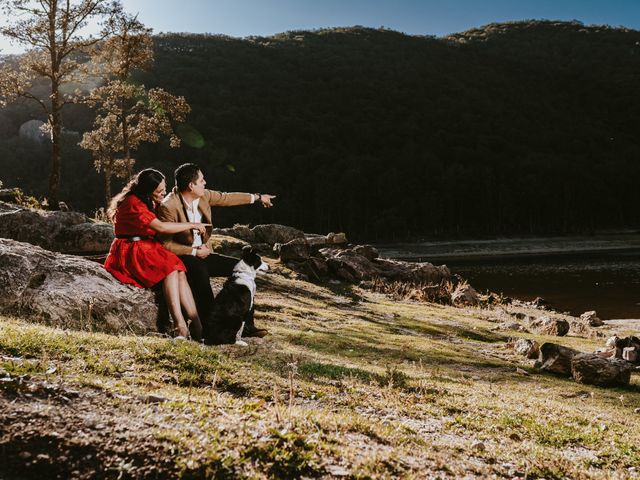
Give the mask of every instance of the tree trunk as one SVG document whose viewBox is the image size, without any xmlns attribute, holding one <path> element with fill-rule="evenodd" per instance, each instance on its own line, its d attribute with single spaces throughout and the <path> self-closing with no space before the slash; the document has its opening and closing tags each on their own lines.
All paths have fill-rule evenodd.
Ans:
<svg viewBox="0 0 640 480">
<path fill-rule="evenodd" d="M 112 174 L 110 169 L 103 167 L 104 175 L 105 202 L 105 208 L 108 208 L 110 202 L 112 198 L 111 181 Z"/>
<path fill-rule="evenodd" d="M 127 171 L 127 178 L 131 179 L 133 175 L 133 163 L 130 158 L 129 133 L 127 119 L 127 113 L 125 100 L 124 97 L 121 101 L 122 123 L 123 149 L 123 156 L 125 163 Z"/>
<path fill-rule="evenodd" d="M 59 206 L 59 191 L 61 167 L 61 134 L 62 130 L 61 119 L 61 107 L 59 97 L 58 85 L 54 82 L 52 85 L 52 101 L 51 112 L 49 119 L 51 130 L 51 140 L 52 144 L 51 159 L 51 169 L 49 181 L 49 209 L 58 210 Z"/>
</svg>

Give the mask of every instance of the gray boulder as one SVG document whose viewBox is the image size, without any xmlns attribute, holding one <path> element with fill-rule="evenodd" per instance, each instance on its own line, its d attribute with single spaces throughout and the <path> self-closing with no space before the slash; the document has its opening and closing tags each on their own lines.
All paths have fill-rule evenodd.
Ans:
<svg viewBox="0 0 640 480">
<path fill-rule="evenodd" d="M 112 225 L 100 222 L 93 222 L 85 215 L 78 212 L 46 211 L 21 207 L 10 203 L 0 202 L 0 238 L 7 238 L 40 246 L 48 250 L 72 253 L 107 253 L 114 237 Z"/>
<path fill-rule="evenodd" d="M 539 353 L 540 349 L 538 343 L 534 340 L 520 338 L 515 342 L 514 347 L 515 352 L 519 354 L 524 356 L 529 359 L 534 359 L 538 358 Z"/>
<path fill-rule="evenodd" d="M 587 384 L 603 386 L 624 386 L 630 383 L 631 365 L 627 362 L 623 360 L 614 358 L 609 359 L 603 358 L 595 354 L 587 353 L 582 353 L 574 356 L 571 361 L 571 369 L 573 377 L 577 382 Z"/>
<path fill-rule="evenodd" d="M 256 241 L 255 235 L 252 230 L 248 226 L 244 225 L 235 225 L 234 227 L 228 228 L 214 228 L 212 231 L 212 235 L 224 236 L 236 238 L 248 243 L 252 243 Z"/>
<path fill-rule="evenodd" d="M 378 258 L 379 254 L 378 250 L 374 247 L 370 245 L 358 245 L 353 248 L 354 252 L 358 254 L 363 256 L 369 260 L 372 261 Z"/>
<path fill-rule="evenodd" d="M 544 343 L 539 350 L 539 356 L 534 366 L 542 370 L 561 375 L 570 376 L 572 372 L 571 367 L 571 362 L 574 356 L 580 353 L 576 350 L 553 343 Z"/>
<path fill-rule="evenodd" d="M 272 246 L 278 243 L 283 244 L 287 243 L 296 238 L 304 238 L 305 234 L 301 231 L 292 227 L 276 224 L 266 224 L 262 225 L 257 225 L 253 228 L 243 225 L 236 225 L 231 228 L 216 228 L 212 230 L 213 234 L 229 236 L 237 238 L 249 243 L 261 243 L 268 244 Z"/>
<path fill-rule="evenodd" d="M 282 245 L 280 244 L 276 244 L 273 249 L 277 251 L 282 262 L 294 261 L 295 262 L 302 262 L 310 258 L 311 254 L 310 246 L 305 238 L 296 238 Z"/>
<path fill-rule="evenodd" d="M 592 327 L 596 327 L 604 325 L 604 322 L 597 316 L 596 311 L 587 311 L 580 316 L 580 320 L 585 323 Z"/>
<path fill-rule="evenodd" d="M 0 239 L 0 310 L 6 313 L 14 314 L 60 327 L 117 333 L 144 333 L 157 330 L 158 309 L 153 291 L 122 284 L 104 269 L 102 265 L 80 257 L 51 252 L 30 244 L 7 239 Z"/>
<path fill-rule="evenodd" d="M 556 318 L 545 316 L 543 316 L 533 320 L 529 324 L 529 326 L 538 333 L 546 335 L 559 336 L 564 336 L 569 332 L 570 326 L 567 320 L 560 318 Z"/>
<path fill-rule="evenodd" d="M 265 224 L 263 225 L 257 225 L 251 229 L 255 236 L 255 241 L 261 243 L 266 243 L 270 245 L 275 245 L 276 243 L 285 244 L 297 238 L 304 238 L 304 232 L 295 228 L 287 226 L 275 224 Z"/>
<path fill-rule="evenodd" d="M 400 281 L 421 284 L 435 284 L 450 278 L 450 270 L 445 266 L 436 266 L 427 262 L 406 262 L 380 258 L 368 259 L 357 247 L 352 249 L 324 248 L 319 250 L 320 256 L 325 260 L 330 271 L 339 278 L 353 283 L 381 278 L 390 281 Z"/>
<path fill-rule="evenodd" d="M 337 250 L 326 248 L 319 251 L 325 258 L 330 271 L 334 273 L 339 278 L 352 283 L 356 283 L 365 280 L 369 280 L 381 276 L 381 271 L 371 261 L 351 250 Z"/>
</svg>

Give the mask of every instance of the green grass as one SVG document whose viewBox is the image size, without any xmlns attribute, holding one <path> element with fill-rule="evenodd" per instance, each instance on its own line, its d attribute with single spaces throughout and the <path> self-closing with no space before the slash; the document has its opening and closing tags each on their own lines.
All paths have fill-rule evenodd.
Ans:
<svg viewBox="0 0 640 480">
<path fill-rule="evenodd" d="M 37 408 L 38 402 L 54 402 L 63 413 L 66 404 L 58 400 L 65 388 L 78 390 L 85 407 L 72 413 L 78 418 L 97 410 L 104 419 L 114 417 L 111 438 L 140 435 L 131 448 L 131 469 L 140 468 L 149 452 L 161 452 L 162 468 L 184 478 L 311 478 L 344 474 L 346 478 L 504 477 L 551 478 L 632 478 L 634 468 L 640 471 L 639 390 L 637 375 L 628 389 L 608 389 L 579 385 L 569 380 L 535 372 L 523 358 L 517 357 L 504 347 L 509 337 L 518 336 L 561 343 L 585 351 L 593 350 L 603 341 L 571 337 L 558 339 L 496 330 L 489 311 L 464 310 L 415 302 L 393 302 L 382 296 L 353 290 L 330 290 L 274 275 L 262 284 L 257 299 L 257 322 L 271 329 L 271 336 L 244 349 L 233 346 L 209 347 L 156 337 L 116 336 L 55 329 L 0 316 L 0 374 L 12 380 L 0 382 L 0 399 L 5 407 Z M 528 377 L 517 372 L 516 367 L 532 372 Z M 485 449 L 474 448 L 474 442 L 483 442 Z"/>
</svg>

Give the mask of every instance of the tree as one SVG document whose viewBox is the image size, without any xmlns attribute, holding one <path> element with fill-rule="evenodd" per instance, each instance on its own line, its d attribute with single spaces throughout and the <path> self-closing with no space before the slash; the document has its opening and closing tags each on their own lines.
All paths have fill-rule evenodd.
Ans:
<svg viewBox="0 0 640 480">
<path fill-rule="evenodd" d="M 79 84 L 88 73 L 82 58 L 89 54 L 94 45 L 108 34 L 111 18 L 122 9 L 118 0 L 84 0 L 73 2 L 69 0 L 0 0 L 0 6 L 7 17 L 15 19 L 0 29 L 0 33 L 31 50 L 18 58 L 15 65 L 5 64 L 0 71 L 0 83 L 3 87 L 2 96 L 8 99 L 23 97 L 37 102 L 45 113 L 52 144 L 51 155 L 51 170 L 49 180 L 49 204 L 57 209 L 62 155 L 61 148 L 62 120 L 61 111 L 66 104 L 79 102 L 81 93 L 70 84 Z M 32 92 L 34 82 L 43 77 L 49 82 L 49 98 L 40 98 Z M 104 29 L 96 36 L 81 34 L 82 30 L 91 20 L 98 20 Z"/>
<path fill-rule="evenodd" d="M 147 91 L 144 85 L 136 85 L 131 82 L 131 76 L 136 69 L 148 69 L 153 62 L 153 48 L 151 31 L 134 17 L 121 13 L 114 22 L 115 34 L 105 41 L 100 54 L 95 60 L 100 68 L 110 78 L 107 84 L 94 90 L 88 100 L 89 104 L 97 109 L 98 114 L 94 123 L 94 130 L 84 134 L 80 146 L 92 152 L 97 171 L 102 170 L 105 176 L 105 197 L 107 204 L 111 197 L 111 177 L 131 177 L 135 162 L 132 153 L 144 142 L 157 142 L 162 134 L 169 136 L 171 147 L 180 146 L 180 141 L 173 129 L 172 122 L 183 122 L 190 109 L 184 97 L 176 97 L 158 87 Z M 118 159 L 115 154 L 122 154 Z"/>
</svg>

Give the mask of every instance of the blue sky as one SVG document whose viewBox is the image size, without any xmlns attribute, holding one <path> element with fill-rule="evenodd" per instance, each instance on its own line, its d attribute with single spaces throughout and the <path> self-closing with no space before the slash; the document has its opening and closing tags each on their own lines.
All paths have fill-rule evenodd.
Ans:
<svg viewBox="0 0 640 480">
<path fill-rule="evenodd" d="M 123 0 L 125 7 L 130 13 L 139 13 L 139 19 L 157 32 L 172 32 L 219 33 L 239 37 L 254 35 L 268 35 L 289 30 L 358 25 L 377 27 L 383 26 L 410 34 L 429 34 L 439 36 L 461 31 L 493 22 L 528 19 L 542 19 L 579 20 L 587 24 L 606 24 L 614 26 L 624 26 L 640 30 L 640 0 Z M 0 39 L 1 53 L 12 53 L 16 51 L 6 40 Z"/>
</svg>

